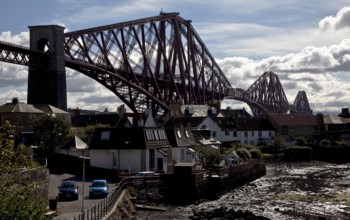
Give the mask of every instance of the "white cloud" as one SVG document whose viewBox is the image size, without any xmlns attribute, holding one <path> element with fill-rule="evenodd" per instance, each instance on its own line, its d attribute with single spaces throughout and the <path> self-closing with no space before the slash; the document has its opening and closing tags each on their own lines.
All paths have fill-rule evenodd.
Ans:
<svg viewBox="0 0 350 220">
<path fill-rule="evenodd" d="M 243 21 L 238 18 L 225 20 L 208 16 L 211 21 L 202 23 L 194 20 L 192 24 L 209 50 L 217 59 L 218 64 L 229 80 L 234 88 L 247 89 L 265 71 L 274 71 L 279 77 L 288 99 L 291 104 L 299 91 L 306 91 L 311 107 L 316 111 L 331 111 L 338 112 L 349 104 L 350 96 L 348 95 L 350 78 L 350 27 L 350 7 L 344 7 L 334 16 L 330 16 L 319 19 L 319 26 L 311 27 L 302 26 L 302 22 L 292 28 L 286 28 L 282 25 L 273 25 L 273 14 L 264 21 Z M 100 21 L 104 25 L 106 20 L 113 20 L 119 22 L 127 17 L 134 19 L 140 17 L 138 13 L 157 15 L 162 7 L 157 0 L 153 0 L 146 3 L 139 1 L 125 1 L 118 4 L 111 4 L 81 8 L 75 8 L 76 13 L 58 19 L 62 26 L 70 26 L 79 24 Z M 113 112 L 121 103 L 114 94 L 93 80 L 83 75 L 67 69 L 68 106 L 72 108 L 96 109 L 101 111 L 106 108 Z M 0 103 L 7 102 L 14 97 L 19 97 L 21 101 L 26 100 L 27 67 L 2 63 L 0 67 Z M 209 5 L 222 13 L 236 7 L 240 7 L 247 1 L 237 1 L 231 4 L 226 1 L 224 6 L 211 1 L 205 1 L 193 11 L 189 9 L 184 13 L 185 17 L 201 10 Z M 0 33 L 0 40 L 26 46 L 29 45 L 29 32 L 23 32 L 15 36 L 10 31 Z M 254 15 L 258 12 L 269 10 L 276 5 L 270 2 L 262 4 L 254 4 L 252 8 L 237 13 Z M 175 12 L 179 3 L 163 1 L 165 12 Z M 296 19 L 296 15 L 283 16 L 283 22 Z M 288 5 L 294 5 L 294 1 L 288 1 Z M 190 5 L 199 4 L 193 0 Z M 332 3 L 325 3 L 328 7 Z"/>
<path fill-rule="evenodd" d="M 339 30 L 345 28 L 349 28 L 350 26 L 350 5 L 349 7 L 345 7 L 340 10 L 339 11 L 336 15 L 337 16 L 328 16 L 322 19 L 319 23 L 319 27 L 321 30 L 330 31 Z"/>
</svg>

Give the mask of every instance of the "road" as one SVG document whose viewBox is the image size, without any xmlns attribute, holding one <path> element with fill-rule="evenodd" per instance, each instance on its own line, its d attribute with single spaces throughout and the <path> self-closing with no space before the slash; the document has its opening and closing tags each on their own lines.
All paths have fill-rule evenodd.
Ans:
<svg viewBox="0 0 350 220">
<path fill-rule="evenodd" d="M 69 220 L 74 218 L 78 216 L 81 212 L 82 208 L 85 210 L 93 206 L 98 203 L 102 199 L 89 199 L 89 186 L 93 179 L 85 179 L 84 184 L 83 184 L 81 176 L 77 176 L 70 174 L 62 173 L 64 174 L 50 174 L 49 187 L 49 194 L 50 198 L 55 198 L 58 194 L 58 187 L 62 180 L 75 180 L 79 187 L 79 196 L 78 200 L 70 201 L 58 201 L 57 204 L 56 217 L 55 215 L 54 219 L 59 220 Z M 116 183 L 109 183 L 109 192 L 112 192 L 115 188 Z M 84 193 L 83 191 L 84 188 Z M 84 197 L 84 202 L 83 200 Z"/>
</svg>

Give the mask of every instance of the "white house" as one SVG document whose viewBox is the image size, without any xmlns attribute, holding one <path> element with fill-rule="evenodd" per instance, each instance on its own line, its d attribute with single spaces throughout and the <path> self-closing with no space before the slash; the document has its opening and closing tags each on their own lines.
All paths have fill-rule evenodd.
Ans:
<svg viewBox="0 0 350 220">
<path fill-rule="evenodd" d="M 168 166 L 171 161 L 170 159 L 171 151 L 164 128 L 158 128 L 150 113 L 144 118 L 138 118 L 138 123 L 135 123 L 140 127 L 108 128 L 100 128 L 96 129 L 89 148 L 90 150 L 90 165 L 94 167 L 109 169 L 114 169 L 125 172 L 132 173 L 136 173 L 142 171 L 150 170 L 162 172 L 168 172 Z"/>
</svg>

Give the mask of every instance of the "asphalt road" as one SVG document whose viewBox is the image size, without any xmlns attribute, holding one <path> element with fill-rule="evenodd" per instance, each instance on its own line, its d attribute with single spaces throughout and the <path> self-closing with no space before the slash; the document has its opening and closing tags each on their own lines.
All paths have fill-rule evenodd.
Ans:
<svg viewBox="0 0 350 220">
<path fill-rule="evenodd" d="M 102 199 L 89 199 L 89 186 L 93 179 L 85 179 L 84 185 L 82 181 L 82 177 L 64 173 L 65 174 L 50 174 L 49 187 L 49 193 L 50 199 L 55 198 L 58 194 L 58 187 L 62 180 L 75 180 L 79 187 L 79 196 L 78 200 L 70 201 L 58 201 L 57 204 L 56 215 L 53 219 L 60 220 L 70 220 L 76 217 L 80 214 L 82 210 L 85 210 L 93 206 L 98 203 Z M 109 183 L 109 192 L 112 192 L 115 188 L 116 183 Z M 84 188 L 84 193 L 83 191 Z"/>
</svg>

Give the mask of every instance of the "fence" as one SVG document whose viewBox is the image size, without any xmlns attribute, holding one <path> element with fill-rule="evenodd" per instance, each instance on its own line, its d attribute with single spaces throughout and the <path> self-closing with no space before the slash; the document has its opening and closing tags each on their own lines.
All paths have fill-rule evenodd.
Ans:
<svg viewBox="0 0 350 220">
<path fill-rule="evenodd" d="M 118 199 L 127 182 L 124 178 L 118 185 L 115 190 L 111 193 L 105 198 L 95 205 L 87 209 L 76 217 L 72 219 L 75 220 L 94 220 L 103 218 L 106 215 L 111 211 Z"/>
<path fill-rule="evenodd" d="M 137 177 L 131 176 L 133 177 L 127 177 L 122 179 L 118 184 L 115 190 L 111 193 L 105 198 L 95 205 L 87 209 L 72 220 L 96 220 L 101 219 L 105 216 L 111 211 L 112 211 L 116 203 L 122 192 L 126 187 L 131 185 L 139 187 L 152 186 L 154 186 L 160 183 L 160 177 Z"/>
</svg>

